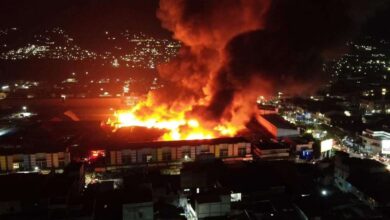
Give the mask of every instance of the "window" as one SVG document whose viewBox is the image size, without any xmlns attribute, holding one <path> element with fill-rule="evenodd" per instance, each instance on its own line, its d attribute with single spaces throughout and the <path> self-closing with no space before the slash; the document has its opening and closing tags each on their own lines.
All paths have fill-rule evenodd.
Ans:
<svg viewBox="0 0 390 220">
<path fill-rule="evenodd" d="M 163 152 L 162 155 L 162 160 L 165 161 L 170 161 L 172 159 L 171 156 L 171 152 L 169 151 L 165 151 L 167 152 Z"/>
<path fill-rule="evenodd" d="M 40 168 L 41 169 L 46 169 L 47 167 L 47 163 L 46 159 L 37 159 L 36 162 L 36 166 Z"/>
<path fill-rule="evenodd" d="M 186 150 L 182 152 L 182 155 L 183 159 L 190 159 L 191 158 L 191 154 L 190 150 Z"/>
<path fill-rule="evenodd" d="M 152 155 L 146 154 L 145 153 L 142 157 L 142 162 L 152 162 L 153 158 Z"/>
<path fill-rule="evenodd" d="M 228 157 L 228 149 L 221 149 L 220 152 L 220 157 Z"/>
<path fill-rule="evenodd" d="M 59 158 L 58 163 L 59 167 L 65 167 L 65 162 L 64 158 Z"/>
<path fill-rule="evenodd" d="M 202 154 L 206 154 L 210 152 L 209 149 L 209 147 L 207 146 L 202 146 L 200 152 Z"/>
<path fill-rule="evenodd" d="M 16 162 L 17 163 L 13 163 L 13 169 L 15 170 L 19 170 L 20 167 L 20 163 Z"/>
<path fill-rule="evenodd" d="M 246 154 L 246 148 L 244 147 L 242 147 L 238 149 L 238 156 L 245 156 Z"/>
<path fill-rule="evenodd" d="M 122 155 L 122 163 L 125 164 L 131 164 L 132 160 L 131 159 L 131 155 Z"/>
</svg>

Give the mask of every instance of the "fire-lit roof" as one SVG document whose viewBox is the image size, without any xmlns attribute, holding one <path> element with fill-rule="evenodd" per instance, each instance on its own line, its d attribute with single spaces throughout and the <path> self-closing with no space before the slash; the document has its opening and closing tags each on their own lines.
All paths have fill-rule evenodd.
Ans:
<svg viewBox="0 0 390 220">
<path fill-rule="evenodd" d="M 280 116 L 276 114 L 266 114 L 268 115 L 264 115 L 260 116 L 262 117 L 271 123 L 278 128 L 283 129 L 296 129 L 296 127 L 287 121 L 285 120 Z"/>
</svg>

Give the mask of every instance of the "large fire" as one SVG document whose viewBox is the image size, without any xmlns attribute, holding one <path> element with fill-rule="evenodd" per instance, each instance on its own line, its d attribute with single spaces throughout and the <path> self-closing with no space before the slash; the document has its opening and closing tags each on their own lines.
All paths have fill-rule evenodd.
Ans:
<svg viewBox="0 0 390 220">
<path fill-rule="evenodd" d="M 308 91 L 318 89 L 318 84 L 323 78 L 321 68 L 324 62 L 340 50 L 339 46 L 348 39 L 348 35 L 358 29 L 355 25 L 365 20 L 364 15 L 370 14 L 378 5 L 377 1 L 364 0 L 355 5 L 356 0 L 333 0 L 225 0 L 222 5 L 220 0 L 195 1 L 185 0 L 160 0 L 157 16 L 162 21 L 162 26 L 173 33 L 173 38 L 181 42 L 182 46 L 176 57 L 158 66 L 158 73 L 166 86 L 154 94 L 149 93 L 147 98 L 128 110 L 118 110 L 107 123 L 115 129 L 126 127 L 142 127 L 160 129 L 163 134 L 161 139 L 169 140 L 203 139 L 237 135 L 238 130 L 245 129 L 246 125 L 257 112 L 255 103 L 259 94 L 273 95 L 281 87 L 285 92 L 301 95 Z"/>
<path fill-rule="evenodd" d="M 165 106 L 153 106 L 153 108 L 147 107 L 146 102 L 140 102 L 135 106 L 126 110 L 117 110 L 112 117 L 108 119 L 107 124 L 108 125 L 114 128 L 114 132 L 118 129 L 126 127 L 143 127 L 163 130 L 165 134 L 160 138 L 163 140 L 186 140 L 209 139 L 220 137 L 228 137 L 233 136 L 237 133 L 238 129 L 229 123 L 209 126 L 203 125 L 207 122 L 202 123 L 201 119 L 190 118 L 186 116 L 186 112 L 190 111 L 191 107 L 182 108 L 179 110 L 175 110 L 169 109 Z"/>
</svg>

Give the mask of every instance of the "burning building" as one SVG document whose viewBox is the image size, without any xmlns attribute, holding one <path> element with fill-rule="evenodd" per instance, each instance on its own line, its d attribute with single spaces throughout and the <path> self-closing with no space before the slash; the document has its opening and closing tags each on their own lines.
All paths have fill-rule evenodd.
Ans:
<svg viewBox="0 0 390 220">
<path fill-rule="evenodd" d="M 114 132 L 118 129 L 129 127 L 144 127 L 150 129 L 150 130 L 161 131 L 162 135 L 159 139 L 164 140 L 189 140 L 210 139 L 218 137 L 233 136 L 237 133 L 235 127 L 227 127 L 223 125 L 218 125 L 210 129 L 204 128 L 200 122 L 196 119 L 192 118 L 187 119 L 182 113 L 175 114 L 170 117 L 164 117 L 165 113 L 155 113 L 152 115 L 141 116 L 132 110 L 122 110 L 116 111 L 113 118 L 108 120 L 106 124 L 114 128 Z"/>
<path fill-rule="evenodd" d="M 108 123 L 117 128 L 123 127 L 140 126 L 165 130 L 161 140 L 186 140 L 205 139 L 236 136 L 256 114 L 256 100 L 259 95 L 269 95 L 279 91 L 287 92 L 291 94 L 301 94 L 316 88 L 323 77 L 321 69 L 324 60 L 332 58 L 344 43 L 358 28 L 363 19 L 381 1 L 357 0 L 322 0 L 318 1 L 300 0 L 227 0 L 222 4 L 217 0 L 161 0 L 157 15 L 162 22 L 162 26 L 173 32 L 174 38 L 180 41 L 183 45 L 175 59 L 158 67 L 159 74 L 165 86 L 157 90 L 151 91 L 144 100 L 140 100 L 135 106 L 127 110 L 117 112 L 114 118 Z"/>
</svg>

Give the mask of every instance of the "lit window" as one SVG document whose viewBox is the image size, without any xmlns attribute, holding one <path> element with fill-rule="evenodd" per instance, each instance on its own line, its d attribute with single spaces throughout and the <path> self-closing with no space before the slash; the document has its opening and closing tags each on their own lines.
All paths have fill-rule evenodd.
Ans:
<svg viewBox="0 0 390 220">
<path fill-rule="evenodd" d="M 20 168 L 20 167 L 19 163 L 13 163 L 13 169 L 16 170 Z"/>
</svg>

